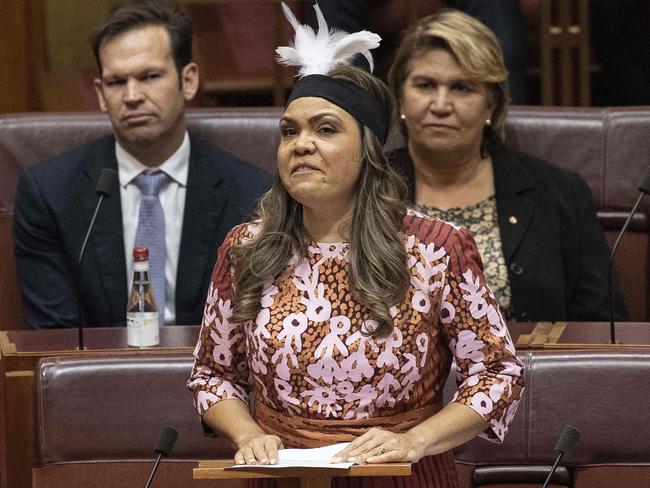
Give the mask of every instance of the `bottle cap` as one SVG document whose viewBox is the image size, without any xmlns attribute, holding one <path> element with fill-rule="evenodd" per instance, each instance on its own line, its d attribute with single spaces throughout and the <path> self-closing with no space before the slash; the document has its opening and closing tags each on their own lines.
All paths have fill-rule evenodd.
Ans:
<svg viewBox="0 0 650 488">
<path fill-rule="evenodd" d="M 133 250 L 133 258 L 135 261 L 139 261 L 148 260 L 149 258 L 149 251 L 147 247 L 135 247 Z"/>
</svg>

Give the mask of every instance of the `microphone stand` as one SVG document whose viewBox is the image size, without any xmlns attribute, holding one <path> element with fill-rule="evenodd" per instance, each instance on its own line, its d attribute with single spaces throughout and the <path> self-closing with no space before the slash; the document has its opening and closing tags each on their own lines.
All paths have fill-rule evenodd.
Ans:
<svg viewBox="0 0 650 488">
<path fill-rule="evenodd" d="M 157 457 L 147 482 L 144 488 L 149 488 L 153 480 L 163 456 L 168 456 L 172 451 L 178 435 L 178 433 L 173 427 L 164 427 L 160 432 L 158 441 L 155 450 Z"/>
<path fill-rule="evenodd" d="M 78 347 L 80 351 L 84 349 L 83 328 L 85 320 L 85 315 L 83 307 L 82 292 L 81 285 L 82 267 L 81 269 L 83 259 L 88 241 L 94 227 L 95 221 L 104 198 L 104 193 L 100 193 L 98 201 L 96 206 L 89 226 L 84 239 L 79 256 L 78 263 L 78 286 L 77 301 L 79 322 L 78 331 Z"/>
<path fill-rule="evenodd" d="M 152 482 L 154 478 L 156 472 L 161 461 L 163 454 L 162 452 L 158 452 L 158 454 L 148 480 L 145 486 L 145 488 L 150 488 Z"/>
<path fill-rule="evenodd" d="M 545 481 L 542 486 L 542 488 L 547 488 L 561 460 L 565 456 L 571 456 L 577 444 L 582 432 L 573 426 L 566 425 L 563 430 L 556 444 L 554 449 L 557 453 L 557 455 L 553 465 Z"/>
<path fill-rule="evenodd" d="M 616 344 L 615 329 L 615 292 L 613 272 L 613 267 L 615 254 L 622 238 L 630 224 L 632 219 L 646 193 L 642 190 L 624 224 L 616 239 L 611 252 L 609 262 L 608 275 L 610 286 L 610 344 Z"/>
<path fill-rule="evenodd" d="M 108 168 L 104 168 L 100 176 L 95 189 L 98 199 L 91 221 L 89 225 L 82 244 L 78 259 L 77 294 L 77 302 L 79 323 L 78 328 L 78 344 L 79 350 L 84 350 L 83 331 L 83 327 L 85 323 L 85 316 L 82 297 L 82 288 L 81 284 L 82 278 L 82 264 L 85 250 L 94 226 L 101 205 L 105 197 L 109 197 L 117 188 L 119 184 L 119 177 L 115 170 Z"/>
<path fill-rule="evenodd" d="M 564 454 L 564 453 L 560 452 L 558 454 L 546 479 L 542 486 L 542 488 L 547 488 L 549 483 L 559 464 Z"/>
<path fill-rule="evenodd" d="M 613 263 L 615 254 L 619 244 L 641 202 L 645 195 L 650 194 L 650 168 L 648 168 L 641 183 L 638 188 L 640 193 L 624 225 L 618 235 L 613 247 L 610 255 L 608 272 L 610 291 L 610 344 L 616 344 L 615 331 L 615 296 L 613 279 Z"/>
</svg>

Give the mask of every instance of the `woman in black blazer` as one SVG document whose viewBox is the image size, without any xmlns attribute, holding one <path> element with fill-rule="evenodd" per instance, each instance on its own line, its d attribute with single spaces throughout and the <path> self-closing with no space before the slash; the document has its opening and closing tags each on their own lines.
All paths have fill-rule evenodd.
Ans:
<svg viewBox="0 0 650 488">
<path fill-rule="evenodd" d="M 389 84 L 399 103 L 401 124 L 408 146 L 396 152 L 394 162 L 407 179 L 414 208 L 419 211 L 469 228 L 476 240 L 483 259 L 487 278 L 506 318 L 511 321 L 588 321 L 609 320 L 608 269 L 608 248 L 596 217 L 589 188 L 579 175 L 524 154 L 516 154 L 505 149 L 503 142 L 509 95 L 502 52 L 494 34 L 477 20 L 458 11 L 446 10 L 424 18 L 409 28 L 398 50 L 389 74 Z"/>
</svg>

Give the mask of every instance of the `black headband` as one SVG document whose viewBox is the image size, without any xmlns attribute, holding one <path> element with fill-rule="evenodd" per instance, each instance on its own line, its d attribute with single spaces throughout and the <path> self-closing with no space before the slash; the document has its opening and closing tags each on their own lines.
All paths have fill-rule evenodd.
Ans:
<svg viewBox="0 0 650 488">
<path fill-rule="evenodd" d="M 286 105 L 298 98 L 307 97 L 316 97 L 325 99 L 346 111 L 364 126 L 368 127 L 377 137 L 382 144 L 386 141 L 387 129 L 383 113 L 376 99 L 365 90 L 350 82 L 319 74 L 313 74 L 304 77 L 297 81 Z"/>
</svg>

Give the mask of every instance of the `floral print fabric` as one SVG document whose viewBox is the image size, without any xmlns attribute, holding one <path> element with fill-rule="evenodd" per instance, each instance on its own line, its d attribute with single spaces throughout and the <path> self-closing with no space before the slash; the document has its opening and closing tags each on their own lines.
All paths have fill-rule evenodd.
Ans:
<svg viewBox="0 0 650 488">
<path fill-rule="evenodd" d="M 426 205 L 414 204 L 413 208 L 417 211 L 429 216 L 457 224 L 468 229 L 474 238 L 484 264 L 484 273 L 492 290 L 495 295 L 506 320 L 511 316 L 511 292 L 506 262 L 503 252 L 498 219 L 496 197 L 492 196 L 474 205 L 444 209 Z"/>
<path fill-rule="evenodd" d="M 480 259 L 470 232 L 409 210 L 403 225 L 403 239 L 408 256 L 411 284 L 404 299 L 389 310 L 395 321 L 390 337 L 374 339 L 360 332 L 372 330 L 375 323 L 362 305 L 354 297 L 348 285 L 348 243 L 309 243 L 305 257 L 295 256 L 284 273 L 264 285 L 260 311 L 255 320 L 241 324 L 231 322 L 234 272 L 230 251 L 235 245 L 256 235 L 260 223 L 242 224 L 230 232 L 220 249 L 208 294 L 200 337 L 194 352 L 196 361 L 188 385 L 194 394 L 196 408 L 201 416 L 211 405 L 225 399 L 235 398 L 248 402 L 251 390 L 264 405 L 288 415 L 316 419 L 356 420 L 390 415 L 441 403 L 443 386 L 450 368 L 452 356 L 456 359 L 456 378 L 459 388 L 452 401 L 464 404 L 478 412 L 491 426 L 482 436 L 501 441 L 515 412 L 523 389 L 523 366 L 516 356 L 506 325 L 482 272 Z"/>
</svg>

